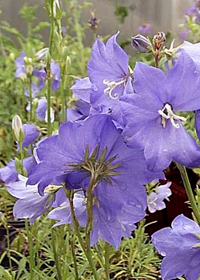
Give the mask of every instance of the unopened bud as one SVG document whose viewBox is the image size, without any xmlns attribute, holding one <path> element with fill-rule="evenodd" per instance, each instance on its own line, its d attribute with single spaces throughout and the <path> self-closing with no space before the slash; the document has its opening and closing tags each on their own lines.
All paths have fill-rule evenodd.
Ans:
<svg viewBox="0 0 200 280">
<path fill-rule="evenodd" d="M 70 73 L 69 72 L 71 65 L 71 59 L 68 55 L 67 57 L 66 60 L 66 73 Z"/>
<path fill-rule="evenodd" d="M 24 57 L 24 60 L 25 64 L 30 65 L 31 65 L 33 61 L 32 58 L 28 57 Z"/>
<path fill-rule="evenodd" d="M 166 41 L 166 37 L 164 32 L 158 32 L 153 38 L 153 43 L 155 47 L 155 49 L 160 50 L 160 49 L 165 42 Z"/>
<path fill-rule="evenodd" d="M 9 57 L 11 62 L 14 62 L 15 60 L 15 54 L 14 53 L 10 53 Z"/>
<path fill-rule="evenodd" d="M 22 123 L 21 119 L 19 115 L 15 115 L 12 121 L 12 127 L 16 141 L 21 142 L 23 141 L 24 136 L 23 134 Z"/>
<path fill-rule="evenodd" d="M 136 49 L 138 51 L 142 53 L 150 52 L 149 51 L 149 50 L 151 46 L 150 42 L 147 38 L 140 34 L 137 35 L 131 38 L 132 39 L 131 42 L 132 47 Z"/>
<path fill-rule="evenodd" d="M 37 52 L 35 56 L 37 60 L 45 59 L 48 51 L 50 49 L 46 48 L 45 48 L 41 49 L 41 50 Z"/>
<path fill-rule="evenodd" d="M 33 66 L 31 65 L 27 65 L 26 69 L 27 75 L 32 75 L 33 70 Z"/>
</svg>

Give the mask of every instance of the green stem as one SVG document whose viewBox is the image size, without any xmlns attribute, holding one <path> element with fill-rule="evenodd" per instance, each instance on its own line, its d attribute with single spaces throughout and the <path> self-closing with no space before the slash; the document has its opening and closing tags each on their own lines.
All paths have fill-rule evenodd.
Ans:
<svg viewBox="0 0 200 280">
<path fill-rule="evenodd" d="M 28 240 L 29 257 L 29 261 L 30 273 L 30 280 L 34 280 L 34 271 L 35 265 L 34 252 L 32 236 L 30 232 L 29 224 L 28 219 L 25 219 L 25 224 L 26 232 Z"/>
<path fill-rule="evenodd" d="M 19 145 L 20 157 L 21 165 L 20 166 L 21 170 L 21 174 L 24 175 L 23 162 L 24 156 L 22 144 L 22 141 L 19 141 Z"/>
<path fill-rule="evenodd" d="M 32 84 L 32 80 L 31 75 L 28 80 L 28 90 L 29 96 L 30 108 L 29 117 L 29 121 L 32 122 L 33 116 L 33 103 L 32 90 L 31 86 Z"/>
<path fill-rule="evenodd" d="M 79 228 L 79 224 L 76 218 L 74 210 L 73 201 L 73 192 L 67 192 L 67 196 L 69 200 L 70 204 L 71 215 L 72 217 L 73 223 L 73 227 L 78 239 L 83 251 L 84 251 L 86 257 L 89 263 L 93 273 L 95 280 L 99 280 L 99 278 L 95 267 L 92 259 L 91 250 L 87 250 L 85 247 L 83 240 L 80 234 Z M 88 243 L 87 246 L 88 248 Z M 90 243 L 89 246 L 90 248 Z"/>
<path fill-rule="evenodd" d="M 13 280 L 13 276 L 12 271 L 13 273 L 11 258 L 10 245 L 9 230 L 7 223 L 7 219 L 6 222 L 4 225 L 5 229 L 6 227 L 6 232 L 7 246 L 7 253 L 9 261 L 9 266 L 12 277 Z"/>
<path fill-rule="evenodd" d="M 176 163 L 177 166 L 180 172 L 183 183 L 189 200 L 195 217 L 199 225 L 200 223 L 200 215 L 199 210 L 195 201 L 194 195 L 192 190 L 190 182 L 188 176 L 185 166 L 184 166 L 180 164 Z"/>
<path fill-rule="evenodd" d="M 53 7 L 54 0 L 51 0 L 51 24 L 49 42 L 49 54 L 47 58 L 47 65 L 46 69 L 47 73 L 47 133 L 49 137 L 51 134 L 51 60 L 53 43 L 54 27 Z"/>
<path fill-rule="evenodd" d="M 60 267 L 59 258 L 57 253 L 56 244 L 57 238 L 56 240 L 56 235 L 54 235 L 54 230 L 52 227 L 51 232 L 52 241 L 53 253 L 55 262 L 57 274 L 58 280 L 62 280 L 62 276 L 61 274 Z"/>
<path fill-rule="evenodd" d="M 78 269 L 77 263 L 76 256 L 74 248 L 74 236 L 72 231 L 68 232 L 70 233 L 70 239 L 69 241 L 71 248 L 72 255 L 74 264 L 75 278 L 75 280 L 79 280 Z"/>
<path fill-rule="evenodd" d="M 62 73 L 63 72 L 62 76 L 61 85 L 60 92 L 61 90 L 61 115 L 62 113 L 61 119 L 63 123 L 66 121 L 66 109 L 65 94 L 65 72 L 63 69 Z M 62 67 L 65 68 L 65 67 L 66 66 Z"/>
<path fill-rule="evenodd" d="M 109 260 L 110 250 L 110 246 L 106 241 L 105 246 L 105 268 L 106 280 L 110 280 L 109 265 Z"/>
</svg>

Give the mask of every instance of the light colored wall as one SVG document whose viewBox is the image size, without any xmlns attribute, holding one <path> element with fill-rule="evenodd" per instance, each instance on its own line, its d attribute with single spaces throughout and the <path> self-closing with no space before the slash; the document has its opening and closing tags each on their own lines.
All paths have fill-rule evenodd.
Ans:
<svg viewBox="0 0 200 280">
<path fill-rule="evenodd" d="M 184 21 L 183 14 L 187 7 L 193 3 L 193 0 L 121 0 L 121 3 L 127 5 L 132 5 L 134 8 L 127 19 L 126 18 L 125 24 L 121 27 L 118 26 L 115 16 L 113 15 L 114 11 L 114 7 L 113 2 L 116 0 L 86 0 L 92 2 L 97 13 L 97 15 L 101 20 L 99 31 L 98 31 L 100 35 L 105 35 L 114 33 L 120 29 L 123 37 L 128 37 L 133 35 L 137 33 L 137 29 L 140 24 L 147 23 L 151 23 L 154 34 L 160 31 L 168 32 L 166 31 L 172 30 L 176 32 L 178 31 L 178 25 Z M 39 6 L 38 12 L 38 16 L 40 20 L 46 20 L 46 13 L 44 7 L 45 0 L 0 0 L 0 4 L 2 11 L 2 19 L 9 21 L 13 25 L 25 32 L 25 28 L 24 24 L 18 16 L 18 12 L 20 8 L 24 3 L 28 3 L 29 5 L 36 4 Z M 84 12 L 83 19 L 85 21 L 87 21 L 90 15 L 88 10 L 87 12 Z M 80 0 L 80 3 L 84 1 Z"/>
</svg>

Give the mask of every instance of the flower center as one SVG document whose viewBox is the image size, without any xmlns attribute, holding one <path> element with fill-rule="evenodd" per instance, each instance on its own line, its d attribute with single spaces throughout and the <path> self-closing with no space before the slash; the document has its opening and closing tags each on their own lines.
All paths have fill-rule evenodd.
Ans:
<svg viewBox="0 0 200 280">
<path fill-rule="evenodd" d="M 161 123 L 164 129 L 166 126 L 166 120 L 170 120 L 172 125 L 174 126 L 172 127 L 178 128 L 176 129 L 180 128 L 180 126 L 179 122 L 182 121 L 186 121 L 186 118 L 184 117 L 179 116 L 173 113 L 172 106 L 170 104 L 166 103 L 162 110 L 158 110 L 159 115 L 161 115 Z"/>
<path fill-rule="evenodd" d="M 131 66 L 128 67 L 128 72 L 129 72 L 127 76 L 124 77 L 118 81 L 111 81 L 107 79 L 105 79 L 103 80 L 103 84 L 107 85 L 107 87 L 104 91 L 104 93 L 109 95 L 110 98 L 116 100 L 114 99 L 118 99 L 119 95 L 118 93 L 114 93 L 113 95 L 113 90 L 117 87 L 121 85 L 123 85 L 125 87 L 127 80 L 127 79 L 130 75 L 132 78 L 133 74 L 133 70 L 129 67 Z"/>
<path fill-rule="evenodd" d="M 113 95 L 113 90 L 117 87 L 121 85 L 124 85 L 125 87 L 126 79 L 127 78 L 124 78 L 119 81 L 118 82 L 114 81 L 110 81 L 106 79 L 103 80 L 103 83 L 108 86 L 107 87 L 104 91 L 104 93 L 109 95 L 110 98 L 115 100 L 118 99 L 119 95 L 118 93 L 114 93 Z"/>
</svg>

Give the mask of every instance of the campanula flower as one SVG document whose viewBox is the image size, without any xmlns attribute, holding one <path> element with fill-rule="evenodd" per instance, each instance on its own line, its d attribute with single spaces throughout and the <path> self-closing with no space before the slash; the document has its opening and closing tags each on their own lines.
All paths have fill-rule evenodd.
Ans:
<svg viewBox="0 0 200 280">
<path fill-rule="evenodd" d="M 22 127 L 24 138 L 22 144 L 23 147 L 27 147 L 30 143 L 31 144 L 39 137 L 40 133 L 39 128 L 33 124 L 23 124 Z"/>
<path fill-rule="evenodd" d="M 36 218 L 48 211 L 50 207 L 54 205 L 59 206 L 56 196 L 60 197 L 60 192 L 63 198 L 62 202 L 59 199 L 59 203 L 62 203 L 65 199 L 65 195 L 62 186 L 55 186 L 51 185 L 46 188 L 44 196 L 41 196 L 38 194 L 37 185 L 33 186 L 26 185 L 27 178 L 23 176 L 19 175 L 18 181 L 8 184 L 7 189 L 10 194 L 18 199 L 15 204 L 13 209 L 13 213 L 15 217 L 20 218 L 29 218 L 30 223 L 32 224 Z"/>
<path fill-rule="evenodd" d="M 82 125 L 68 122 L 60 126 L 59 135 L 51 136 L 40 143 L 36 151 L 39 162 L 34 171 L 28 179 L 28 184 L 34 184 L 39 183 L 39 192 L 42 194 L 46 186 L 52 183 L 64 183 L 67 175 L 69 188 L 87 188 L 89 181 L 91 168 L 98 168 L 98 172 L 104 170 L 102 180 L 98 183 L 105 185 L 110 190 L 110 184 L 116 185 L 129 190 L 130 185 L 137 189 L 138 183 L 133 184 L 134 180 L 143 184 L 149 179 L 160 178 L 161 172 L 155 174 L 147 171 L 146 167 L 146 163 L 143 157 L 143 152 L 138 150 L 127 148 L 121 135 L 119 129 L 118 131 L 107 115 L 95 115 L 85 120 Z M 141 192 L 143 188 L 139 187 Z"/>
<path fill-rule="evenodd" d="M 103 205 L 103 201 L 98 205 L 93 205 L 93 229 L 91 235 L 91 245 L 92 247 L 98 240 L 100 238 L 117 248 L 120 244 L 122 237 L 129 237 L 134 229 L 136 228 L 135 223 L 141 220 L 145 216 L 144 212 L 139 205 L 134 204 L 134 200 L 127 205 L 126 202 L 119 208 L 115 207 L 119 204 L 112 199 L 108 208 Z M 74 210 L 75 214 L 80 226 L 86 227 L 87 219 L 86 204 L 85 202 L 86 198 L 83 192 L 75 193 L 73 202 Z M 56 208 L 49 213 L 48 218 L 56 220 L 60 220 L 53 226 L 57 226 L 63 224 L 72 224 L 69 201 L 67 199 L 60 207 Z M 112 212 L 109 210 L 112 209 Z M 119 202 L 122 203 L 122 201 Z"/>
<path fill-rule="evenodd" d="M 181 214 L 174 219 L 172 223 L 172 228 L 168 227 L 160 230 L 156 232 L 152 235 L 152 242 L 155 247 L 160 254 L 164 257 L 161 268 L 161 274 L 163 280 L 168 280 L 175 279 L 179 277 L 184 275 L 187 280 L 195 280 L 199 279 L 200 273 L 200 258 L 199 260 L 200 252 L 200 228 L 197 223 L 188 218 Z"/>
<path fill-rule="evenodd" d="M 13 182 L 17 181 L 18 179 L 18 173 L 15 166 L 15 162 L 16 161 L 12 160 L 8 163 L 8 165 L 2 168 L 0 168 L 0 179 L 7 184 Z M 23 166 L 28 175 L 30 174 L 36 165 L 36 161 L 35 161 L 34 157 L 30 156 L 32 157 L 25 158 L 23 161 Z"/>
<path fill-rule="evenodd" d="M 37 115 L 38 120 L 43 121 L 44 119 L 47 123 L 47 101 L 45 97 L 41 98 L 38 101 L 36 112 L 36 117 Z M 55 121 L 54 120 L 54 110 L 51 108 L 50 108 L 51 122 Z"/>
<path fill-rule="evenodd" d="M 124 98 L 123 110 L 126 122 L 126 127 L 124 130 L 124 135 L 128 145 L 131 146 L 137 145 L 139 147 L 144 149 L 144 153 L 148 166 L 149 170 L 163 170 L 168 167 L 171 161 L 175 161 L 186 166 L 192 166 L 199 165 L 200 154 L 200 150 L 192 136 L 186 131 L 182 123 L 186 122 L 186 118 L 175 112 L 192 111 L 200 109 L 200 97 L 199 93 L 200 81 L 200 76 L 193 61 L 186 53 L 182 53 L 177 61 L 166 75 L 161 70 L 142 63 L 137 63 L 134 73 L 134 89 L 136 93 L 130 97 Z"/>
<path fill-rule="evenodd" d="M 119 98 L 125 93 L 133 93 L 133 73 L 128 63 L 128 55 L 124 51 L 118 44 L 116 40 L 118 35 L 118 33 L 110 38 L 105 45 L 99 38 L 98 38 L 94 44 L 92 50 L 92 54 L 88 64 L 88 70 L 89 78 L 91 83 L 96 86 L 96 89 L 91 91 L 90 100 L 91 104 L 93 108 L 101 113 L 111 114 L 114 119 L 120 123 L 122 122 L 121 109 L 119 102 Z"/>
</svg>

